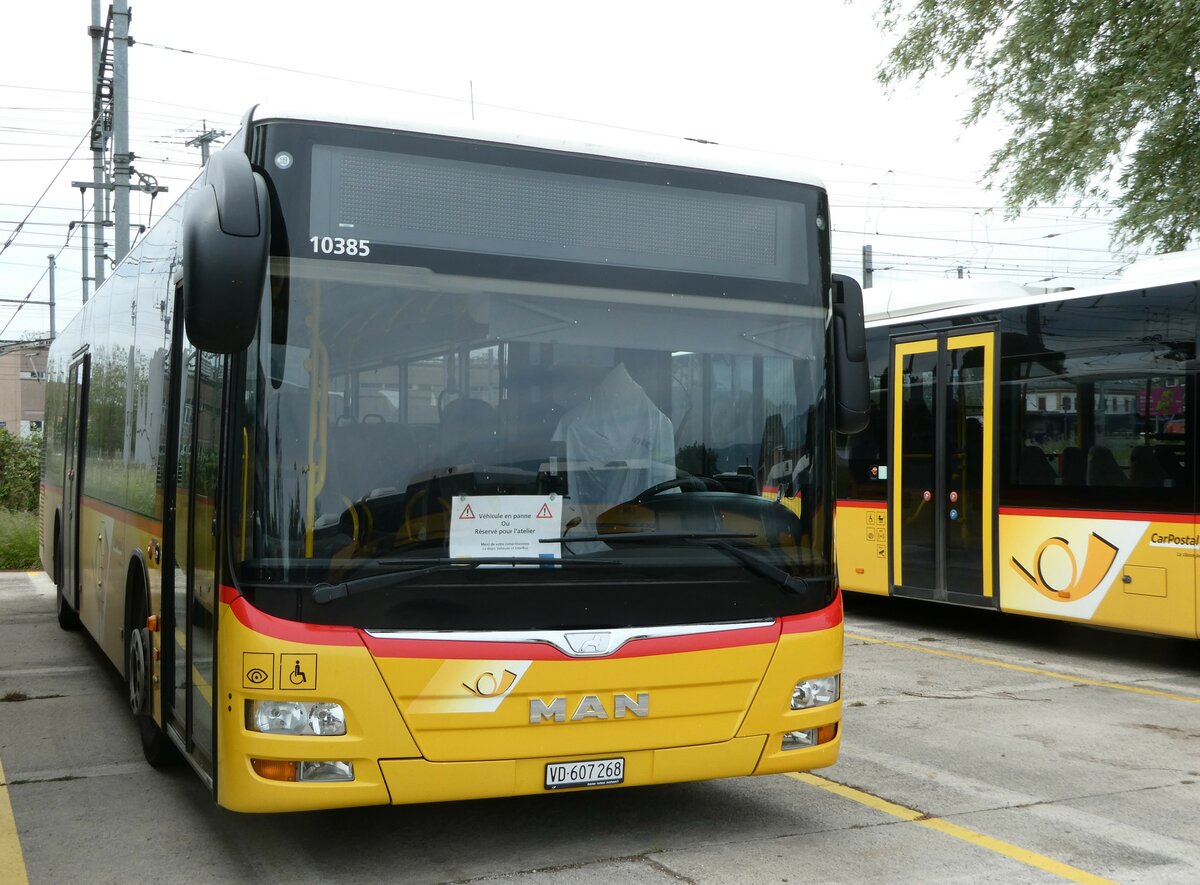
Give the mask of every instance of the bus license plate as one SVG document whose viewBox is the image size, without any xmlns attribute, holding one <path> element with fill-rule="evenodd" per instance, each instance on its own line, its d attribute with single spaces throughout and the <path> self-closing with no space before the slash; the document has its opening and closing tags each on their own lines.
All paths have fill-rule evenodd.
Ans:
<svg viewBox="0 0 1200 885">
<path fill-rule="evenodd" d="M 624 778 L 624 758 L 610 758 L 605 759 L 570 762 L 547 763 L 546 767 L 545 780 L 545 789 L 549 790 L 617 784 L 622 783 Z"/>
</svg>

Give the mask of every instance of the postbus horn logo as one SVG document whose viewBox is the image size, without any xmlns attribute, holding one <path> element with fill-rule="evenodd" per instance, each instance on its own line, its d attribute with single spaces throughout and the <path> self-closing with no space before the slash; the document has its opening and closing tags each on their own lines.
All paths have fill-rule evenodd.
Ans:
<svg viewBox="0 0 1200 885">
<path fill-rule="evenodd" d="M 504 695 L 512 688 L 519 675 L 506 668 L 499 677 L 491 671 L 482 673 L 475 681 L 474 685 L 463 683 L 463 687 L 476 696 L 483 698 L 496 698 Z"/>
<path fill-rule="evenodd" d="M 1067 540 L 1060 537 L 1047 538 L 1038 548 L 1033 559 L 1033 572 L 1021 564 L 1014 556 L 1011 560 L 1011 564 L 1018 574 L 1037 591 L 1048 598 L 1056 601 L 1077 600 L 1086 596 L 1097 588 L 1117 556 L 1118 548 L 1110 542 L 1093 532 L 1088 539 L 1086 556 L 1081 570 Z M 1063 587 L 1056 586 L 1046 579 L 1043 567 L 1043 558 L 1050 547 L 1059 550 L 1065 555 L 1070 567 L 1070 579 Z"/>
</svg>

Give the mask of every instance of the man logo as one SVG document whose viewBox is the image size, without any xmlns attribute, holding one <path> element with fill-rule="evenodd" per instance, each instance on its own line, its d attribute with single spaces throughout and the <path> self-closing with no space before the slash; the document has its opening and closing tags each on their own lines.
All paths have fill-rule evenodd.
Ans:
<svg viewBox="0 0 1200 885">
<path fill-rule="evenodd" d="M 1010 564 L 1018 574 L 1038 592 L 1050 599 L 1057 601 L 1079 600 L 1096 590 L 1112 565 L 1119 551 L 1115 545 L 1093 532 L 1089 537 L 1084 565 L 1081 571 L 1066 539 L 1059 537 L 1048 538 L 1038 548 L 1033 559 L 1034 572 L 1027 568 L 1013 557 Z M 1051 548 L 1065 555 L 1070 571 L 1070 578 L 1065 583 L 1048 580 L 1046 576 L 1047 567 L 1042 560 Z M 1051 564 L 1055 557 L 1051 556 Z"/>
<path fill-rule="evenodd" d="M 565 639 L 574 654 L 578 656 L 599 656 L 607 654 L 611 641 L 611 634 L 607 632 L 597 633 L 575 633 L 565 634 Z"/>
<path fill-rule="evenodd" d="M 623 719 L 628 714 L 645 719 L 649 714 L 649 692 L 640 692 L 635 699 L 624 693 L 615 694 L 610 708 L 597 695 L 588 695 L 581 698 L 575 706 L 569 721 L 576 722 L 590 720 Z M 540 698 L 531 698 L 530 703 L 530 724 L 538 724 L 548 721 L 561 723 L 567 721 L 568 701 L 567 697 L 557 697 L 548 702 Z"/>
<path fill-rule="evenodd" d="M 463 682 L 463 687 L 478 697 L 485 698 L 494 698 L 503 696 L 512 688 L 518 678 L 517 674 L 506 668 L 499 678 L 492 672 L 485 672 L 478 676 L 473 686 Z"/>
</svg>

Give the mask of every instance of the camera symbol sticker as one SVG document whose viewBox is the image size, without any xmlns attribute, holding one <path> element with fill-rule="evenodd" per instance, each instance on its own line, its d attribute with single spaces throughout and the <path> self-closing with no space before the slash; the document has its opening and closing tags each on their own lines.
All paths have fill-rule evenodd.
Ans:
<svg viewBox="0 0 1200 885">
<path fill-rule="evenodd" d="M 269 690 L 274 688 L 274 653 L 253 653 L 245 652 L 243 656 L 243 688 L 260 689 L 265 689 Z"/>
</svg>

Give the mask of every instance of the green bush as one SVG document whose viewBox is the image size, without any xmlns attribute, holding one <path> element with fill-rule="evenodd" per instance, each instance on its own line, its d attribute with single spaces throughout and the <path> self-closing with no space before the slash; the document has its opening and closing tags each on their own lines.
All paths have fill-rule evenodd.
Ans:
<svg viewBox="0 0 1200 885">
<path fill-rule="evenodd" d="M 0 430 L 0 508 L 12 511 L 34 512 L 38 509 L 42 453 L 42 439 L 39 434 L 25 440 Z"/>
<path fill-rule="evenodd" d="M 16 512 L 0 509 L 0 569 L 34 569 L 40 566 L 38 544 L 38 517 L 36 512 Z"/>
</svg>

